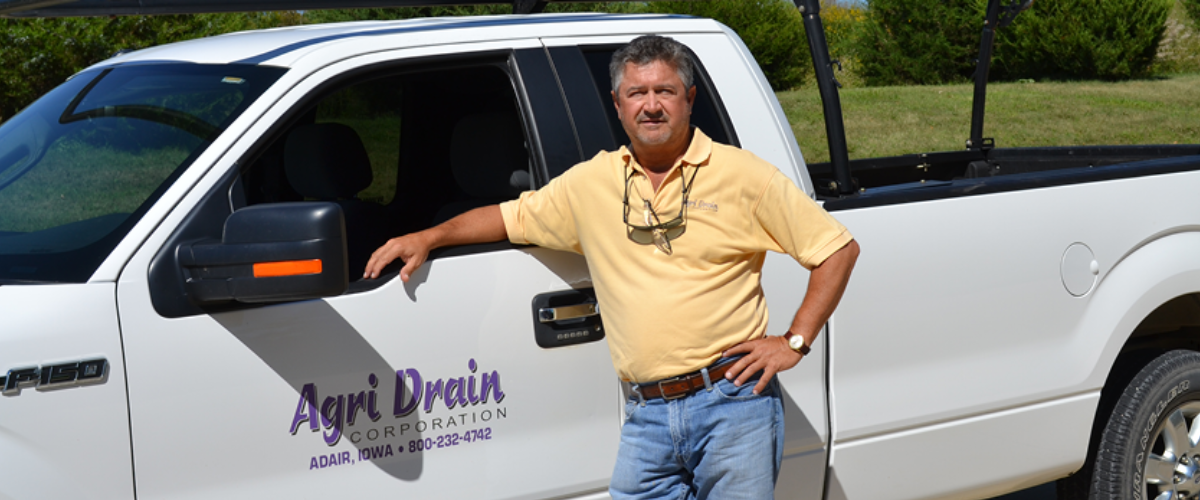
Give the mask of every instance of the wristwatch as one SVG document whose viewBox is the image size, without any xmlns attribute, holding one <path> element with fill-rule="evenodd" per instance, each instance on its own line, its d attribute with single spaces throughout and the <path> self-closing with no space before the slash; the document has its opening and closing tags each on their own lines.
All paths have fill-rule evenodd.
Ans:
<svg viewBox="0 0 1200 500">
<path fill-rule="evenodd" d="M 788 330 L 783 336 L 791 349 L 798 352 L 803 355 L 808 355 L 811 350 L 810 346 L 806 344 L 803 337 Z"/>
</svg>

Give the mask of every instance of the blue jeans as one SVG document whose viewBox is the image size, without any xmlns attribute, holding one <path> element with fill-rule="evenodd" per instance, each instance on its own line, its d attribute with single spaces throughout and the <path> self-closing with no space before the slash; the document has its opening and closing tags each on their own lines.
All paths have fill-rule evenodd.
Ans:
<svg viewBox="0 0 1200 500">
<path fill-rule="evenodd" d="M 687 397 L 669 401 L 658 398 L 643 401 L 635 392 L 626 403 L 626 413 L 617 460 L 610 486 L 610 494 L 614 500 L 639 499 L 771 499 L 781 463 L 784 440 L 784 418 L 778 383 L 774 378 L 760 395 L 753 395 L 754 380 L 738 387 L 723 378 L 713 381 L 709 390 L 702 389 Z"/>
</svg>

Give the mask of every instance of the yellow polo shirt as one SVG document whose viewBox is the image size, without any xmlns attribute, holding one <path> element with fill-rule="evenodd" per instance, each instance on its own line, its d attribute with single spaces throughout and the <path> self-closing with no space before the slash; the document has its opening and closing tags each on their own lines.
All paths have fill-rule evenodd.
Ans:
<svg viewBox="0 0 1200 500">
<path fill-rule="evenodd" d="M 766 251 L 785 252 L 810 270 L 853 239 L 849 232 L 771 164 L 744 150 L 714 142 L 695 128 L 689 149 L 655 192 L 648 177 L 624 146 L 616 152 L 601 152 L 592 159 L 575 166 L 539 190 L 522 193 L 519 199 L 500 204 L 509 241 L 584 254 L 594 283 L 616 371 L 624 381 L 643 383 L 689 373 L 714 363 L 728 347 L 764 335 L 769 317 L 759 279 Z M 685 232 L 671 242 L 672 254 L 664 254 L 651 243 L 642 245 L 628 238 L 622 203 L 630 168 L 630 223 L 643 225 L 643 194 L 663 223 L 675 217 L 681 208 L 683 183 L 696 174 L 689 196 Z"/>
</svg>

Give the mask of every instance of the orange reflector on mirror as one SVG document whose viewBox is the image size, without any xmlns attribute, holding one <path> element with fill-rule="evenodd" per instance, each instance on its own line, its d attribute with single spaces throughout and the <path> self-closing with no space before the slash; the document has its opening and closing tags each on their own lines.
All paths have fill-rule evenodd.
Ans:
<svg viewBox="0 0 1200 500">
<path fill-rule="evenodd" d="M 311 260 L 270 262 L 268 263 L 255 263 L 253 266 L 253 274 L 255 278 L 320 274 L 322 271 L 322 261 L 319 259 Z"/>
</svg>

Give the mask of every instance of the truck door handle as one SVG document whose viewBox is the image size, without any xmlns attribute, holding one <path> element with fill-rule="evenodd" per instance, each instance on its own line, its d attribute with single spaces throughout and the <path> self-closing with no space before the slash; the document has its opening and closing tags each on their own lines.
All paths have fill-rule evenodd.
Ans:
<svg viewBox="0 0 1200 500">
<path fill-rule="evenodd" d="M 558 307 L 547 307 L 539 308 L 538 313 L 538 318 L 541 323 L 545 323 L 590 317 L 599 315 L 599 309 L 597 304 L 591 303 L 580 304 Z"/>
<path fill-rule="evenodd" d="M 536 343 L 544 349 L 550 349 L 598 341 L 604 339 L 603 322 L 594 289 L 589 287 L 544 293 L 536 295 L 532 302 L 531 314 Z"/>
</svg>

